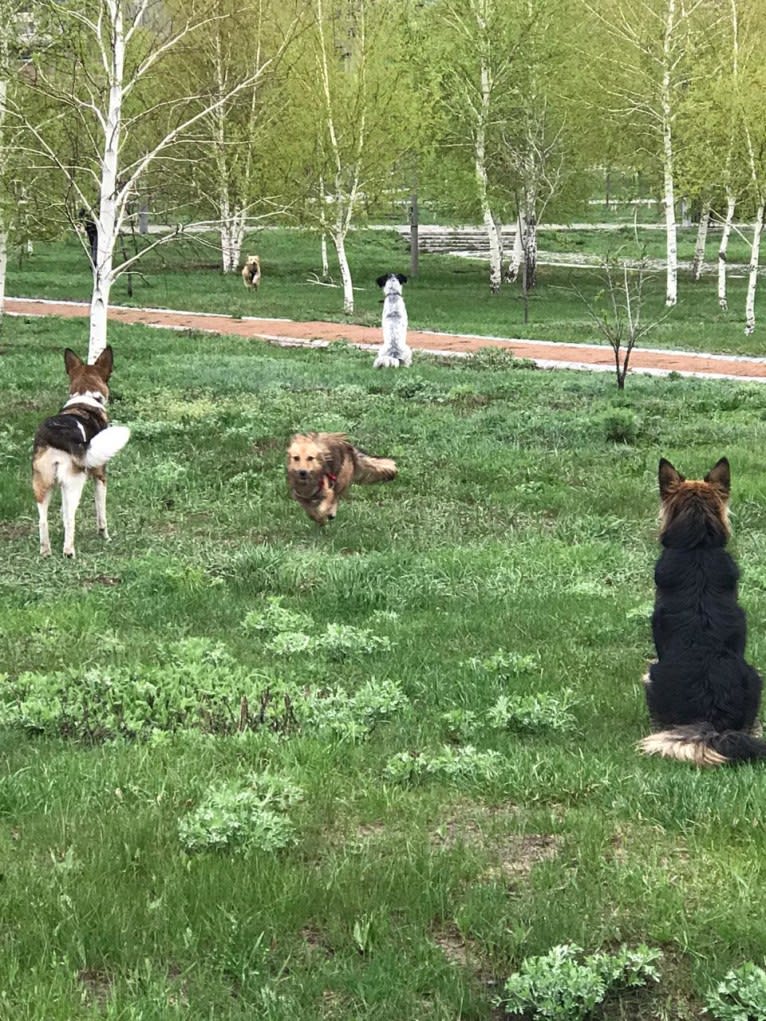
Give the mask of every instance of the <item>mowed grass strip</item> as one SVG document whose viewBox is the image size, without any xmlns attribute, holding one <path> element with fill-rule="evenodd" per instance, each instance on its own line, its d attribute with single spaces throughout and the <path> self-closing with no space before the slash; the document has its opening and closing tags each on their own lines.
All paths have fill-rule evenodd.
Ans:
<svg viewBox="0 0 766 1021">
<path fill-rule="evenodd" d="M 220 273 L 216 236 L 191 234 L 151 252 L 137 264 L 138 270 L 117 280 L 110 297 L 114 304 L 157 307 L 241 316 L 274 317 L 380 325 L 381 293 L 375 278 L 390 271 L 409 273 L 409 242 L 392 229 L 361 229 L 350 232 L 347 247 L 354 285 L 355 313 L 344 317 L 339 271 L 330 259 L 334 287 L 320 283 L 321 265 L 319 236 L 301 229 L 269 228 L 247 238 L 243 251 L 260 253 L 263 277 L 258 293 L 244 288 L 240 275 Z M 520 285 L 504 285 L 499 295 L 489 294 L 487 262 L 450 256 L 422 254 L 419 275 L 404 286 L 410 329 L 587 343 L 602 342 L 588 308 L 602 310 L 609 304 L 603 272 L 596 267 L 539 266 L 537 287 L 529 293 L 526 323 Z M 659 324 L 641 340 L 642 346 L 754 355 L 763 354 L 760 333 L 744 336 L 746 269 L 729 267 L 729 311 L 718 308 L 714 235 L 710 234 L 708 272 L 696 283 L 686 268 L 679 272 L 679 304 L 669 312 L 665 307 L 664 270 L 653 270 L 646 279 L 641 321 Z M 36 243 L 34 253 L 9 262 L 7 291 L 11 295 L 89 301 L 92 285 L 89 262 L 76 237 L 61 241 Z M 644 251 L 650 258 L 664 258 L 663 231 L 643 230 L 636 241 L 632 225 L 617 231 L 540 231 L 540 249 L 555 259 L 559 255 L 638 259 Z M 679 258 L 691 258 L 696 231 L 679 229 Z M 729 249 L 729 262 L 748 263 L 750 250 L 737 236 Z"/>
<path fill-rule="evenodd" d="M 661 984 L 606 1004 L 604 1017 L 697 1017 L 708 985 L 744 960 L 760 960 L 765 936 L 763 771 L 755 767 L 704 772 L 637 757 L 633 745 L 648 729 L 639 678 L 652 651 L 649 623 L 656 542 L 656 466 L 661 454 L 693 477 L 725 454 L 732 461 L 734 549 L 743 570 L 742 601 L 750 616 L 750 660 L 766 666 L 766 512 L 759 454 L 766 438 L 766 390 L 755 385 L 633 377 L 620 398 L 608 376 L 534 371 L 499 355 L 446 363 L 417 356 L 410 372 L 373 372 L 371 355 L 344 348 L 290 351 L 228 339 L 115 326 L 111 416 L 134 432 L 110 470 L 108 546 L 96 537 L 90 488 L 79 509 L 76 561 L 64 562 L 57 511 L 51 515 L 54 557 L 40 560 L 28 467 L 34 428 L 64 397 L 63 347 L 84 348 L 81 323 L 7 321 L 2 356 L 6 414 L 0 435 L 0 670 L 0 918 L 0 1017 L 38 1021 L 108 1018 L 442 1019 L 490 1017 L 505 979 L 524 959 L 570 941 L 590 951 L 643 942 L 663 949 Z M 333 525 L 319 530 L 287 495 L 282 459 L 293 430 L 345 430 L 364 450 L 397 458 L 401 474 L 391 484 L 354 488 Z M 235 798 L 264 774 L 301 792 L 282 812 L 285 845 L 265 850 L 252 835 L 213 818 L 211 850 L 188 850 L 178 829 L 214 796 Z M 561 713 L 514 722 L 498 708 L 531 696 L 562 701 Z"/>
</svg>

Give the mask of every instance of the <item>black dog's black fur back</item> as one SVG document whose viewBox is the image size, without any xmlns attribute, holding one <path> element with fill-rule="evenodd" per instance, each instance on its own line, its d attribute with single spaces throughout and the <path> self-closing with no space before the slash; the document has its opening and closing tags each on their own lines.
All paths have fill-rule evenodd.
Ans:
<svg viewBox="0 0 766 1021">
<path fill-rule="evenodd" d="M 762 681 L 757 671 L 745 661 L 746 617 L 737 600 L 739 571 L 733 557 L 723 548 L 729 533 L 724 512 L 728 493 L 728 462 L 725 462 L 725 485 L 706 481 L 689 483 L 676 473 L 678 483 L 663 496 L 671 507 L 662 535 L 664 549 L 655 566 L 656 600 L 651 624 L 658 659 L 649 669 L 646 696 L 652 726 L 662 732 L 642 741 L 643 750 L 704 764 L 766 757 L 766 745 L 753 737 L 760 704 Z M 667 461 L 665 471 L 676 472 Z"/>
</svg>

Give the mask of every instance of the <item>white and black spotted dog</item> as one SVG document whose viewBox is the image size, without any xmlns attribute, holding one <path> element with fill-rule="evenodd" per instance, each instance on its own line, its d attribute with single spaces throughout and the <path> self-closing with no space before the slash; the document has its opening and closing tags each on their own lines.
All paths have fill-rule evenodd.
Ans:
<svg viewBox="0 0 766 1021">
<path fill-rule="evenodd" d="M 382 324 L 383 341 L 374 363 L 375 368 L 388 367 L 410 366 L 412 361 L 412 352 L 407 343 L 408 318 L 405 304 L 402 294 L 402 285 L 407 282 L 407 277 L 402 274 L 389 273 L 378 277 L 376 281 L 379 287 L 383 288 L 384 297 L 383 301 Z"/>
</svg>

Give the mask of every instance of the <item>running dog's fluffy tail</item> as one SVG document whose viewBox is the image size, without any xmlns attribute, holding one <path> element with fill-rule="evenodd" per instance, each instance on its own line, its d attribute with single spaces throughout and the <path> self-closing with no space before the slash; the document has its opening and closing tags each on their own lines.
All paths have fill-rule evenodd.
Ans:
<svg viewBox="0 0 766 1021">
<path fill-rule="evenodd" d="M 130 429 L 124 426 L 110 426 L 95 435 L 91 440 L 86 451 L 85 464 L 86 468 L 98 468 L 104 465 L 126 445 L 130 437 Z"/>
<path fill-rule="evenodd" d="M 700 723 L 675 727 L 652 734 L 640 741 L 638 747 L 645 754 L 662 756 L 692 763 L 697 766 L 715 766 L 725 764 L 734 764 L 766 758 L 766 743 L 743 731 L 732 730 L 716 731 L 710 724 Z"/>
<path fill-rule="evenodd" d="M 393 459 L 382 457 L 375 457 L 367 454 L 355 447 L 353 453 L 355 469 L 353 482 L 369 483 L 389 481 L 395 478 L 398 472 L 397 465 Z"/>
</svg>

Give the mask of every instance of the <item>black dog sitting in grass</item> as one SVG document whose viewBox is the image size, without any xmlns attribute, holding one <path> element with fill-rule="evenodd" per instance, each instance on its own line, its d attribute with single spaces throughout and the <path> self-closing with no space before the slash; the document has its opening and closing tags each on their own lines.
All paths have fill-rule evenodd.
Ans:
<svg viewBox="0 0 766 1021">
<path fill-rule="evenodd" d="M 739 762 L 766 757 L 766 744 L 753 735 L 761 732 L 758 720 L 762 683 L 759 673 L 745 661 L 746 617 L 737 600 L 738 566 L 724 547 L 729 537 L 728 507 L 730 476 L 729 462 L 723 457 L 701 481 L 686 481 L 666 459 L 660 460 L 661 540 L 664 550 L 655 567 L 656 597 L 652 625 L 657 657 L 645 678 L 647 702 L 654 733 L 640 742 L 640 750 L 705 766 Z"/>
</svg>

